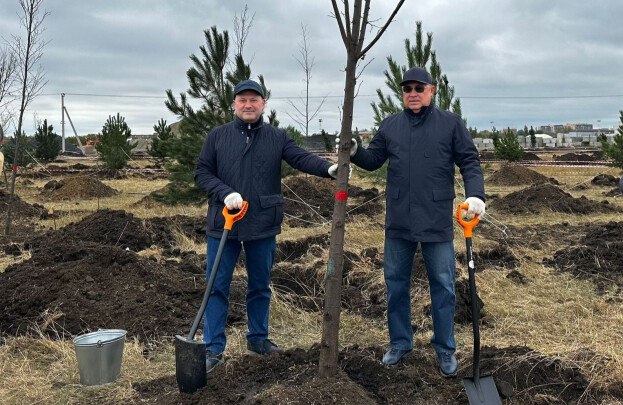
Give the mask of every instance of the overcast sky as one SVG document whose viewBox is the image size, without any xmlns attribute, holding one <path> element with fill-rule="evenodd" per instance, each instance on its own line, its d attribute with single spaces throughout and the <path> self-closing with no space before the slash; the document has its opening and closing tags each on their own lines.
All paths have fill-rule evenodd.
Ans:
<svg viewBox="0 0 623 405">
<path fill-rule="evenodd" d="M 245 60 L 250 61 L 254 77 L 262 73 L 273 94 L 267 108 L 276 109 L 282 125 L 290 124 L 288 98 L 297 98 L 304 93 L 303 72 L 294 58 L 298 56 L 302 23 L 308 27 L 311 52 L 315 59 L 311 88 L 312 96 L 329 96 L 309 130 L 315 132 L 322 128 L 332 133 L 338 130 L 344 83 L 345 50 L 335 20 L 329 16 L 331 9 L 330 1 L 276 0 L 241 1 L 183 0 L 45 0 L 44 7 L 50 13 L 44 21 L 46 45 L 42 62 L 48 83 L 26 114 L 25 132 L 34 133 L 33 117 L 46 118 L 60 134 L 61 93 L 66 93 L 65 104 L 79 134 L 98 133 L 108 116 L 121 112 L 135 134 L 153 133 L 152 127 L 162 117 L 170 123 L 177 120 L 164 105 L 165 90 L 172 89 L 176 95 L 187 90 L 186 70 L 191 66 L 189 55 L 198 53 L 205 41 L 203 31 L 214 25 L 233 34 L 233 15 L 240 15 L 246 2 L 255 17 L 244 51 Z M 422 20 L 424 31 L 433 33 L 433 44 L 439 63 L 462 102 L 463 116 L 469 125 L 482 129 L 566 123 L 589 123 L 606 127 L 618 127 L 619 110 L 623 109 L 623 2 L 619 0 L 584 1 L 500 0 L 407 0 L 385 34 L 366 57 L 367 66 L 361 77 L 361 87 L 355 103 L 354 127 L 361 129 L 373 127 L 373 117 L 370 103 L 376 100 L 376 88 L 385 89 L 383 72 L 387 67 L 386 57 L 390 55 L 405 65 L 404 38 L 413 39 L 417 20 Z M 21 32 L 17 22 L 18 0 L 0 0 L 0 36 L 6 39 Z M 374 0 L 370 14 L 379 25 L 387 18 L 396 0 Z M 321 99 L 312 99 L 312 107 Z"/>
</svg>

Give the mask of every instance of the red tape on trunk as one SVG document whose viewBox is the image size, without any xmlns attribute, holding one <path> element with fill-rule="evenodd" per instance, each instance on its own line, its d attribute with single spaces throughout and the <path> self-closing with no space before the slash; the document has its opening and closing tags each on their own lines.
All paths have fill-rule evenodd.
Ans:
<svg viewBox="0 0 623 405">
<path fill-rule="evenodd" d="M 15 172 L 17 172 L 17 165 L 13 165 L 12 167 L 12 171 Z"/>
<path fill-rule="evenodd" d="M 348 192 L 343 190 L 337 190 L 335 194 L 335 199 L 338 201 L 346 201 L 348 197 Z"/>
</svg>

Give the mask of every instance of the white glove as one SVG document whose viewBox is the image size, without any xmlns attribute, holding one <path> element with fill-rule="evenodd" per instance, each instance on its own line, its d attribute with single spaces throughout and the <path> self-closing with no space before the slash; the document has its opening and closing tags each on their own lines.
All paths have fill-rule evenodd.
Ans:
<svg viewBox="0 0 623 405">
<path fill-rule="evenodd" d="M 356 154 L 358 147 L 358 145 L 356 139 L 352 138 L 351 139 L 351 144 L 349 154 L 350 152 L 350 157 L 352 157 Z M 335 138 L 336 146 L 336 150 L 340 151 L 339 150 L 340 137 L 339 136 Z"/>
<path fill-rule="evenodd" d="M 338 165 L 339 164 L 334 164 L 330 166 L 328 170 L 328 174 L 332 177 L 335 178 L 337 177 Z M 349 163 L 349 177 L 348 177 L 350 180 L 352 173 L 352 167 Z"/>
<path fill-rule="evenodd" d="M 485 202 L 480 199 L 481 198 L 474 197 L 470 197 L 466 199 L 464 203 L 469 205 L 469 207 L 467 211 L 468 214 L 472 214 L 472 215 L 476 214 L 480 216 L 484 215 L 485 213 Z"/>
<path fill-rule="evenodd" d="M 230 194 L 225 197 L 224 202 L 228 210 L 237 209 L 241 209 L 242 207 L 243 200 L 240 194 L 236 192 Z"/>
</svg>

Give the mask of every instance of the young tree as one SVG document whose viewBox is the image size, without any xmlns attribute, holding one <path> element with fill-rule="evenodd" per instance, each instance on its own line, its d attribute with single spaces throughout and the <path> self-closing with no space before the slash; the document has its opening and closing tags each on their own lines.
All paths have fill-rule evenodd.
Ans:
<svg viewBox="0 0 623 405">
<path fill-rule="evenodd" d="M 133 149 L 136 147 L 137 143 L 130 143 L 131 131 L 123 116 L 122 117 L 118 112 L 116 116 L 109 116 L 99 135 L 99 141 L 96 145 L 96 149 L 104 161 L 107 168 L 114 172 L 124 167 L 129 159 Z"/>
<path fill-rule="evenodd" d="M 537 141 L 536 136 L 536 132 L 532 126 L 531 126 L 529 131 L 528 132 L 528 133 L 530 137 L 531 147 L 534 148 L 536 147 Z"/>
<path fill-rule="evenodd" d="M 11 170 L 12 165 L 16 168 L 24 168 L 35 162 L 33 159 L 34 150 L 32 138 L 28 137 L 23 133 L 18 137 L 15 132 L 12 137 L 8 138 L 5 143 L 0 149 L 4 155 L 5 167 L 7 171 Z M 17 143 L 19 138 L 19 156 L 16 158 Z"/>
<path fill-rule="evenodd" d="M 325 303 L 323 313 L 323 326 L 319 364 L 319 373 L 321 377 L 327 377 L 334 376 L 337 372 L 339 325 L 341 302 L 341 290 L 343 263 L 344 222 L 347 195 L 350 157 L 349 151 L 352 135 L 352 126 L 356 83 L 359 75 L 357 71 L 358 65 L 383 34 L 405 1 L 399 0 L 389 18 L 368 44 L 364 46 L 366 34 L 373 25 L 369 18 L 370 4 L 371 0 L 353 0 L 352 10 L 348 1 L 340 2 L 343 7 L 342 12 L 337 0 L 331 0 L 333 11 L 332 16 L 336 19 L 343 43 L 346 49 L 345 83 L 338 160 L 338 170 L 336 182 L 336 195 L 333 214 L 329 258 L 325 280 Z"/>
<path fill-rule="evenodd" d="M 330 140 L 329 135 L 324 129 L 321 129 L 321 134 L 326 152 L 334 152 L 334 143 Z"/>
<path fill-rule="evenodd" d="M 295 59 L 302 68 L 304 73 L 305 93 L 304 98 L 299 98 L 300 103 L 296 103 L 288 98 L 288 103 L 294 110 L 293 114 L 287 113 L 290 118 L 295 121 L 304 132 L 304 136 L 309 136 L 309 124 L 317 115 L 326 99 L 326 96 L 321 100 L 313 111 L 310 111 L 309 89 L 312 76 L 312 70 L 315 64 L 315 59 L 312 55 L 308 39 L 309 32 L 307 27 L 301 23 L 302 39 L 299 45 L 299 51 L 300 57 Z"/>
<path fill-rule="evenodd" d="M 174 136 L 171 126 L 166 124 L 168 123 L 162 117 L 155 126 L 153 126 L 156 135 L 152 140 L 151 145 L 148 149 L 148 154 L 154 158 L 156 163 L 160 165 L 165 163 L 170 155 L 170 144 Z"/>
<path fill-rule="evenodd" d="M 14 99 L 13 94 L 15 90 L 16 80 L 17 61 L 12 51 L 8 46 L 4 46 L 0 51 L 0 128 L 4 128 L 8 122 L 10 118 L 9 106 Z M 0 139 L 2 139 L 3 133 L 1 134 Z"/>
<path fill-rule="evenodd" d="M 34 154 L 37 159 L 49 162 L 57 158 L 61 150 L 61 137 L 53 131 L 53 126 L 47 124 L 47 118 L 42 124 L 38 125 L 34 138 L 35 149 Z"/>
<path fill-rule="evenodd" d="M 48 13 L 41 10 L 42 0 L 20 0 L 20 24 L 24 30 L 25 36 L 13 35 L 13 40 L 9 45 L 16 62 L 15 77 L 19 91 L 19 111 L 15 136 L 15 147 L 13 159 L 13 167 L 17 167 L 21 155 L 20 147 L 24 112 L 35 97 L 39 94 L 46 83 L 44 73 L 40 64 L 45 43 L 42 38 L 43 29 L 42 25 Z M 16 174 L 13 170 L 11 177 L 9 196 L 5 226 L 5 236 L 9 236 L 12 218 L 12 199 L 14 194 Z"/>
<path fill-rule="evenodd" d="M 409 68 L 417 66 L 427 68 L 432 76 L 433 83 L 436 87 L 436 93 L 433 98 L 433 103 L 446 110 L 450 110 L 458 115 L 462 116 L 460 100 L 454 97 L 455 92 L 454 87 L 450 85 L 447 76 L 442 73 L 441 67 L 437 61 L 435 52 L 432 48 L 433 33 L 427 33 L 424 41 L 421 21 L 416 21 L 415 45 L 413 46 L 408 38 L 404 40 L 407 62 L 407 66 L 401 65 L 390 56 L 386 57 L 390 69 L 383 71 L 386 78 L 385 82 L 392 94 L 386 96 L 381 89 L 377 89 L 378 103 L 371 103 L 375 119 L 375 125 L 379 126 L 383 119 L 388 116 L 402 111 L 402 89 L 400 85 L 404 72 Z"/>
<path fill-rule="evenodd" d="M 494 149 L 494 153 L 497 158 L 509 161 L 509 162 L 521 160 L 523 156 L 523 149 L 520 145 L 517 138 L 516 134 L 508 127 L 503 133 L 497 144 Z"/>
<path fill-rule="evenodd" d="M 604 154 L 613 160 L 613 164 L 617 167 L 623 169 L 623 110 L 620 110 L 620 124 L 617 131 L 613 139 L 613 143 L 609 143 L 605 135 L 601 134 L 598 139 L 601 143 L 601 147 Z"/>
</svg>

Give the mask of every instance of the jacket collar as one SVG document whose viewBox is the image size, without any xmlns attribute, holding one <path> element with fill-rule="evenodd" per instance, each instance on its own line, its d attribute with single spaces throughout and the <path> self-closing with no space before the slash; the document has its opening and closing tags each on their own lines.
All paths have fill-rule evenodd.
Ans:
<svg viewBox="0 0 623 405">
<path fill-rule="evenodd" d="M 258 120 L 252 123 L 248 123 L 242 120 L 237 116 L 235 116 L 234 121 L 235 125 L 239 128 L 245 130 L 254 130 L 262 126 L 263 124 L 263 116 L 261 115 L 258 119 Z"/>
<path fill-rule="evenodd" d="M 428 113 L 434 109 L 434 104 L 431 102 L 432 103 L 428 106 L 423 106 L 418 113 L 416 113 L 412 110 L 408 108 L 403 109 L 409 117 L 412 118 L 421 119 L 427 115 Z"/>
</svg>

